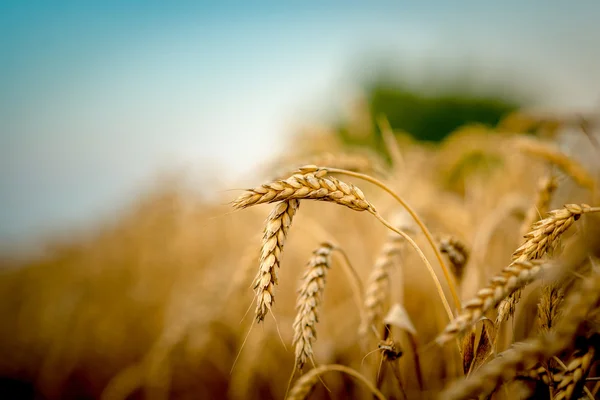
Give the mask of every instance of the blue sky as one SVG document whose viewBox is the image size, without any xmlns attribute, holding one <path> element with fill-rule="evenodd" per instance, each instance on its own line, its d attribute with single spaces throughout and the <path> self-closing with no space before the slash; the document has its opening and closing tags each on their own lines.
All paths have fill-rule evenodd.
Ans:
<svg viewBox="0 0 600 400">
<path fill-rule="evenodd" d="M 100 219 L 126 204 L 162 170 L 182 167 L 201 178 L 219 167 L 226 186 L 283 147 L 294 126 L 328 116 L 355 92 L 356 75 L 368 76 L 375 63 L 364 63 L 365 54 L 398 62 L 415 79 L 424 79 L 423 70 L 455 71 L 466 64 L 478 66 L 482 79 L 493 80 L 511 73 L 516 81 L 536 90 L 545 106 L 584 108 L 599 104 L 600 58 L 597 41 L 600 36 L 600 1 L 539 1 L 519 2 L 444 1 L 328 2 L 238 2 L 70 1 L 38 2 L 0 1 L 0 242 L 9 243 Z"/>
</svg>

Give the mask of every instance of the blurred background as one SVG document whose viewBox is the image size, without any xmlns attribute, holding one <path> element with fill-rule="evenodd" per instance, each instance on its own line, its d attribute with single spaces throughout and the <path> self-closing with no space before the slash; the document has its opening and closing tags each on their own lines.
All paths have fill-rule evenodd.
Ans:
<svg viewBox="0 0 600 400">
<path fill-rule="evenodd" d="M 472 96 L 487 97 L 476 111 L 456 117 L 494 122 L 500 112 L 522 105 L 552 107 L 583 111 L 599 107 L 600 57 L 596 42 L 600 34 L 600 5 L 594 0 L 572 3 L 560 0 L 523 2 L 510 0 L 497 5 L 471 1 L 285 2 L 179 2 L 175 4 L 130 1 L 78 2 L 74 1 L 44 2 L 3 1 L 0 6 L 0 190 L 0 239 L 5 249 L 41 236 L 107 218 L 142 191 L 160 172 L 182 170 L 201 181 L 217 182 L 223 190 L 286 147 L 294 130 L 325 121 L 343 126 L 346 111 L 362 98 L 379 111 L 400 108 L 410 121 L 401 115 L 389 115 L 392 124 L 428 139 L 437 139 L 460 120 L 439 122 L 444 129 L 423 126 L 419 119 L 436 107 L 460 108 Z M 422 103 L 418 97 L 433 93 L 443 98 Z"/>
<path fill-rule="evenodd" d="M 530 200 L 546 164 L 514 155 L 496 129 L 504 120 L 506 132 L 537 133 L 538 126 L 509 119 L 522 113 L 568 125 L 561 138 L 578 137 L 569 151 L 581 153 L 585 165 L 598 173 L 597 154 L 572 120 L 597 115 L 600 108 L 600 2 L 595 0 L 567 1 L 319 1 L 261 2 L 149 1 L 0 1 L 0 317 L 0 390 L 17 387 L 24 398 L 151 398 L 282 398 L 292 357 L 283 350 L 272 320 L 253 333 L 237 374 L 228 374 L 248 327 L 238 324 L 253 296 L 250 289 L 266 208 L 230 214 L 229 202 L 243 189 L 273 178 L 274 166 L 314 153 L 359 150 L 378 158 L 388 170 L 390 159 L 375 120 L 385 114 L 402 147 L 406 170 L 392 180 L 437 232 L 455 233 L 471 243 L 487 213 L 509 192 L 518 192 Z M 377 222 L 335 206 L 324 216 L 319 205 L 307 204 L 297 225 L 306 232 L 290 239 L 276 312 L 284 341 L 290 344 L 297 275 L 320 240 L 335 238 L 348 252 L 364 280 L 386 235 Z M 351 317 L 338 324 L 324 322 L 315 354 L 319 361 L 359 365 L 362 356 L 352 338 L 339 339 L 359 322 Z M 506 232 L 480 259 L 492 270 L 502 267 L 518 243 L 518 223 L 509 220 Z M 331 289 L 328 313 L 355 316 L 350 294 L 341 277 Z M 424 298 L 406 306 L 410 315 L 429 302 L 432 286 L 420 267 L 414 267 L 413 299 Z M 478 151 L 500 170 L 464 172 Z M 426 342 L 442 328 L 430 320 L 414 322 Z M 365 191 L 384 211 L 392 206 L 369 187 Z M 316 219 L 330 236 L 305 234 Z M 442 382 L 454 373 L 450 370 L 431 374 L 430 382 Z M 571 187 L 560 196 L 583 198 Z M 258 352 L 264 357 L 258 366 L 252 356 Z M 349 386 L 328 381 L 334 390 Z M 374 232 L 366 238 L 351 232 Z M 431 312 L 443 313 L 438 303 Z M 423 365 L 436 365 L 434 357 Z"/>
</svg>

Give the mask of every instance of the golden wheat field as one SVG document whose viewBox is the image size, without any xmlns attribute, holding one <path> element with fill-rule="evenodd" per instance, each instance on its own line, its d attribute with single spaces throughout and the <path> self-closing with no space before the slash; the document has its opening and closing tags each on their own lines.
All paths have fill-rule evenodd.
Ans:
<svg viewBox="0 0 600 400">
<path fill-rule="evenodd" d="M 203 189 L 221 193 L 218 202 L 204 201 L 195 188 L 176 181 L 158 185 L 113 221 L 95 227 L 88 234 L 49 244 L 42 255 L 18 261 L 3 261 L 0 279 L 0 372 L 3 386 L 31 399 L 92 398 L 107 400 L 134 399 L 417 399 L 577 399 L 598 397 L 600 379 L 596 366 L 600 329 L 600 195 L 600 149 L 597 142 L 599 124 L 567 115 L 522 112 L 511 115 L 495 127 L 466 125 L 438 144 L 420 143 L 401 132 L 392 132 L 384 118 L 379 119 L 385 156 L 343 145 L 327 128 L 308 129 L 297 135 L 281 162 L 253 172 L 252 189 L 213 187 Z M 350 134 L 373 135 L 372 129 L 356 125 Z"/>
</svg>

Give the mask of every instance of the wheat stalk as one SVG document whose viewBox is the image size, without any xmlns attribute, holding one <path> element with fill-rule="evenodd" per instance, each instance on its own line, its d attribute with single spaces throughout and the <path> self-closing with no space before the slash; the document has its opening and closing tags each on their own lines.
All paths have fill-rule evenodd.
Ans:
<svg viewBox="0 0 600 400">
<path fill-rule="evenodd" d="M 388 119 L 384 115 L 380 115 L 377 120 L 377 123 L 381 132 L 382 137 L 388 153 L 391 159 L 392 163 L 393 170 L 397 172 L 404 164 L 404 160 L 394 133 Z"/>
<path fill-rule="evenodd" d="M 302 400 L 307 399 L 314 387 L 320 379 L 321 375 L 327 372 L 332 371 L 342 372 L 355 378 L 362 382 L 372 393 L 378 400 L 385 400 L 385 398 L 379 390 L 371 384 L 368 379 L 358 372 L 346 366 L 337 364 L 330 364 L 314 368 L 298 379 L 290 391 L 287 398 L 289 400 Z"/>
<path fill-rule="evenodd" d="M 386 185 L 382 182 L 368 175 L 355 172 L 332 168 L 328 168 L 327 172 L 342 174 L 364 180 L 378 186 L 389 194 L 408 212 L 424 234 L 432 249 L 441 268 L 451 293 L 456 309 L 460 309 L 461 305 L 456 286 L 451 278 L 450 273 L 444 262 L 442 257 L 436 245 L 433 237 L 425 225 L 415 212 L 402 198 Z M 428 267 L 433 278 L 440 296 L 445 303 L 445 298 L 438 279 L 430 265 L 425 259 L 425 263 Z M 409 237 L 405 237 L 409 242 L 420 254 L 423 259 L 422 253 Z M 449 308 L 445 305 L 448 315 L 452 315 L 451 309 L 448 313 Z M 389 229 L 396 230 L 387 224 Z"/>
<path fill-rule="evenodd" d="M 327 272 L 331 265 L 331 253 L 334 248 L 330 243 L 322 243 L 317 250 L 314 251 L 313 255 L 309 261 L 300 288 L 296 306 L 297 312 L 295 320 L 293 324 L 294 334 L 293 344 L 295 345 L 295 359 L 298 369 L 302 369 L 307 359 L 312 359 L 313 355 L 312 343 L 316 338 L 316 324 L 318 321 L 318 310 L 321 303 L 326 282 L 326 278 Z"/>
<path fill-rule="evenodd" d="M 299 201 L 295 199 L 291 199 L 279 203 L 274 207 L 267 220 L 263 236 L 261 253 L 258 272 L 254 282 L 254 287 L 257 305 L 255 312 L 256 320 L 259 322 L 263 320 L 273 304 L 274 300 L 274 286 L 278 283 L 277 278 L 277 271 L 280 265 L 280 261 L 283 250 L 283 246 L 294 216 L 299 206 Z"/>
<path fill-rule="evenodd" d="M 442 394 L 441 398 L 450 400 L 467 399 L 486 396 L 496 388 L 500 383 L 514 378 L 519 371 L 524 369 L 529 365 L 541 362 L 560 353 L 571 345 L 573 337 L 584 322 L 589 311 L 597 307 L 600 297 L 600 274 L 595 274 L 584 280 L 580 290 L 574 291 L 565 301 L 565 311 L 563 317 L 552 331 L 523 342 L 504 352 L 487 364 L 483 366 L 468 378 L 457 382 L 449 388 Z"/>
</svg>

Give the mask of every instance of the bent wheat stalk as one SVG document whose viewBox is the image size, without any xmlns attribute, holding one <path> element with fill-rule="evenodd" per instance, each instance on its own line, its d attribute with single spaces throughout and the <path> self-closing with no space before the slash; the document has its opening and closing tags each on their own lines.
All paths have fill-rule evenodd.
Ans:
<svg viewBox="0 0 600 400">
<path fill-rule="evenodd" d="M 376 185 L 388 193 L 397 201 L 402 205 L 415 221 L 424 234 L 434 252 L 434 253 L 441 268 L 450 290 L 457 310 L 461 309 L 461 304 L 456 287 L 452 279 L 449 271 L 445 264 L 432 235 L 413 209 L 399 196 L 384 183 L 368 175 L 340 169 L 331 168 L 327 168 L 327 172 L 342 174 L 361 179 Z"/>
<path fill-rule="evenodd" d="M 321 375 L 330 371 L 335 371 L 344 373 L 357 379 L 367 387 L 378 400 L 385 400 L 385 398 L 381 392 L 371 384 L 367 378 L 355 370 L 340 364 L 331 364 L 318 367 L 311 370 L 297 380 L 295 384 L 292 388 L 287 398 L 289 400 L 303 400 L 308 398 L 315 385 L 319 380 Z"/>
</svg>

